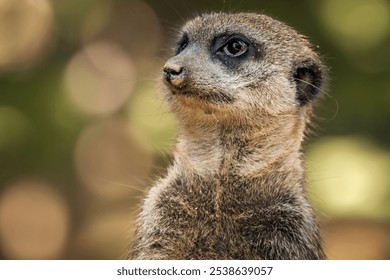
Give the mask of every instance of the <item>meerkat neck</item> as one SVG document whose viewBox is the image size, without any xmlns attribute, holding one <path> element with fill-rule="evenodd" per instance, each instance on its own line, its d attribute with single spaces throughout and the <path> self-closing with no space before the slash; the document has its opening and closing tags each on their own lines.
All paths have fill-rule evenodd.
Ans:
<svg viewBox="0 0 390 280">
<path fill-rule="evenodd" d="M 267 118 L 268 121 L 266 125 L 257 126 L 224 124 L 220 123 L 211 127 L 205 126 L 182 126 L 179 135 L 180 135 L 176 151 L 176 162 L 186 169 L 195 173 L 207 175 L 224 173 L 229 174 L 233 170 L 238 174 L 247 177 L 253 177 L 262 176 L 271 172 L 285 172 L 293 175 L 292 178 L 303 179 L 302 156 L 301 148 L 304 132 L 304 122 L 297 120 L 296 116 L 288 116 L 282 117 L 278 116 L 273 119 Z"/>
<path fill-rule="evenodd" d="M 175 159 L 176 163 L 185 170 L 199 174 L 203 174 L 207 175 L 218 172 L 224 153 L 222 145 L 222 141 L 219 127 L 213 127 L 213 128 L 202 126 L 190 127 L 192 126 L 181 126 L 179 134 L 178 142 L 176 146 Z"/>
</svg>

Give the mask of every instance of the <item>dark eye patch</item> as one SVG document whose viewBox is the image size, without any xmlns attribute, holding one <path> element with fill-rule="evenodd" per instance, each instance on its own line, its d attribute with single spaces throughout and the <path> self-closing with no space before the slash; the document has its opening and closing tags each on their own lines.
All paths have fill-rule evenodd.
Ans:
<svg viewBox="0 0 390 280">
<path fill-rule="evenodd" d="M 215 38 L 214 39 L 210 47 L 210 51 L 212 58 L 216 58 L 218 59 L 229 68 L 235 68 L 243 61 L 252 57 L 256 57 L 258 52 L 251 40 L 243 35 L 239 34 L 235 34 L 231 35 L 222 35 Z"/>
<path fill-rule="evenodd" d="M 182 37 L 178 43 L 177 44 L 176 55 L 182 52 L 187 46 L 189 42 L 188 34 L 186 33 L 184 33 Z"/>
</svg>

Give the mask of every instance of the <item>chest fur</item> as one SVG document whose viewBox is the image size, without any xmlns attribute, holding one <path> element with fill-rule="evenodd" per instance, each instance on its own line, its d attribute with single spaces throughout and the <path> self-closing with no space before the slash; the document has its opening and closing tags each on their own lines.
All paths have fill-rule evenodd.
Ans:
<svg viewBox="0 0 390 280">
<path fill-rule="evenodd" d="M 197 176 L 187 177 L 177 176 L 163 189 L 155 199 L 151 215 L 156 215 L 158 221 L 149 233 L 148 241 L 149 245 L 165 252 L 173 258 L 187 259 L 192 258 L 219 258 L 248 259 L 262 258 L 268 253 L 264 252 L 272 244 L 275 233 L 279 231 L 294 238 L 301 234 L 300 226 L 305 222 L 302 206 L 292 193 L 278 192 L 281 188 L 266 180 L 260 180 L 249 181 L 238 176 L 229 176 L 219 175 L 206 179 Z"/>
</svg>

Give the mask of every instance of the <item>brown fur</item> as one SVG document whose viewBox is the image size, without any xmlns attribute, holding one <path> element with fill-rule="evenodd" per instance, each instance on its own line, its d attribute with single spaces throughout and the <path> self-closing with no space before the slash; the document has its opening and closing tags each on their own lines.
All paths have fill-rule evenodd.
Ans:
<svg viewBox="0 0 390 280">
<path fill-rule="evenodd" d="M 169 168 L 167 176 L 156 183 L 146 198 L 138 221 L 134 243 L 128 257 L 137 259 L 324 259 L 319 231 L 311 206 L 306 198 L 304 173 L 302 162 L 302 145 L 305 129 L 310 120 L 314 100 L 324 80 L 324 67 L 306 39 L 289 27 L 264 15 L 248 13 L 233 14 L 213 13 L 198 17 L 188 22 L 182 29 L 180 36 L 188 36 L 188 42 L 181 45 L 183 49 L 166 63 L 166 86 L 163 95 L 180 121 L 179 136 L 173 165 Z M 216 40 L 238 34 L 250 39 L 250 47 L 246 59 L 225 61 L 219 58 L 212 47 Z"/>
</svg>

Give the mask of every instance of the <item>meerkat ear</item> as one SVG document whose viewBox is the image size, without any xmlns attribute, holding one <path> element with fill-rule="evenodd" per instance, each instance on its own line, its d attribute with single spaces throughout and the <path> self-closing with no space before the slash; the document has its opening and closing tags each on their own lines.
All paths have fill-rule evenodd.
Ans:
<svg viewBox="0 0 390 280">
<path fill-rule="evenodd" d="M 320 65 L 313 60 L 309 59 L 304 61 L 300 63 L 295 67 L 294 76 L 294 80 L 296 84 L 297 94 L 296 98 L 301 106 L 303 106 L 309 102 L 316 97 L 321 90 L 321 87 L 323 83 L 323 72 Z"/>
</svg>

